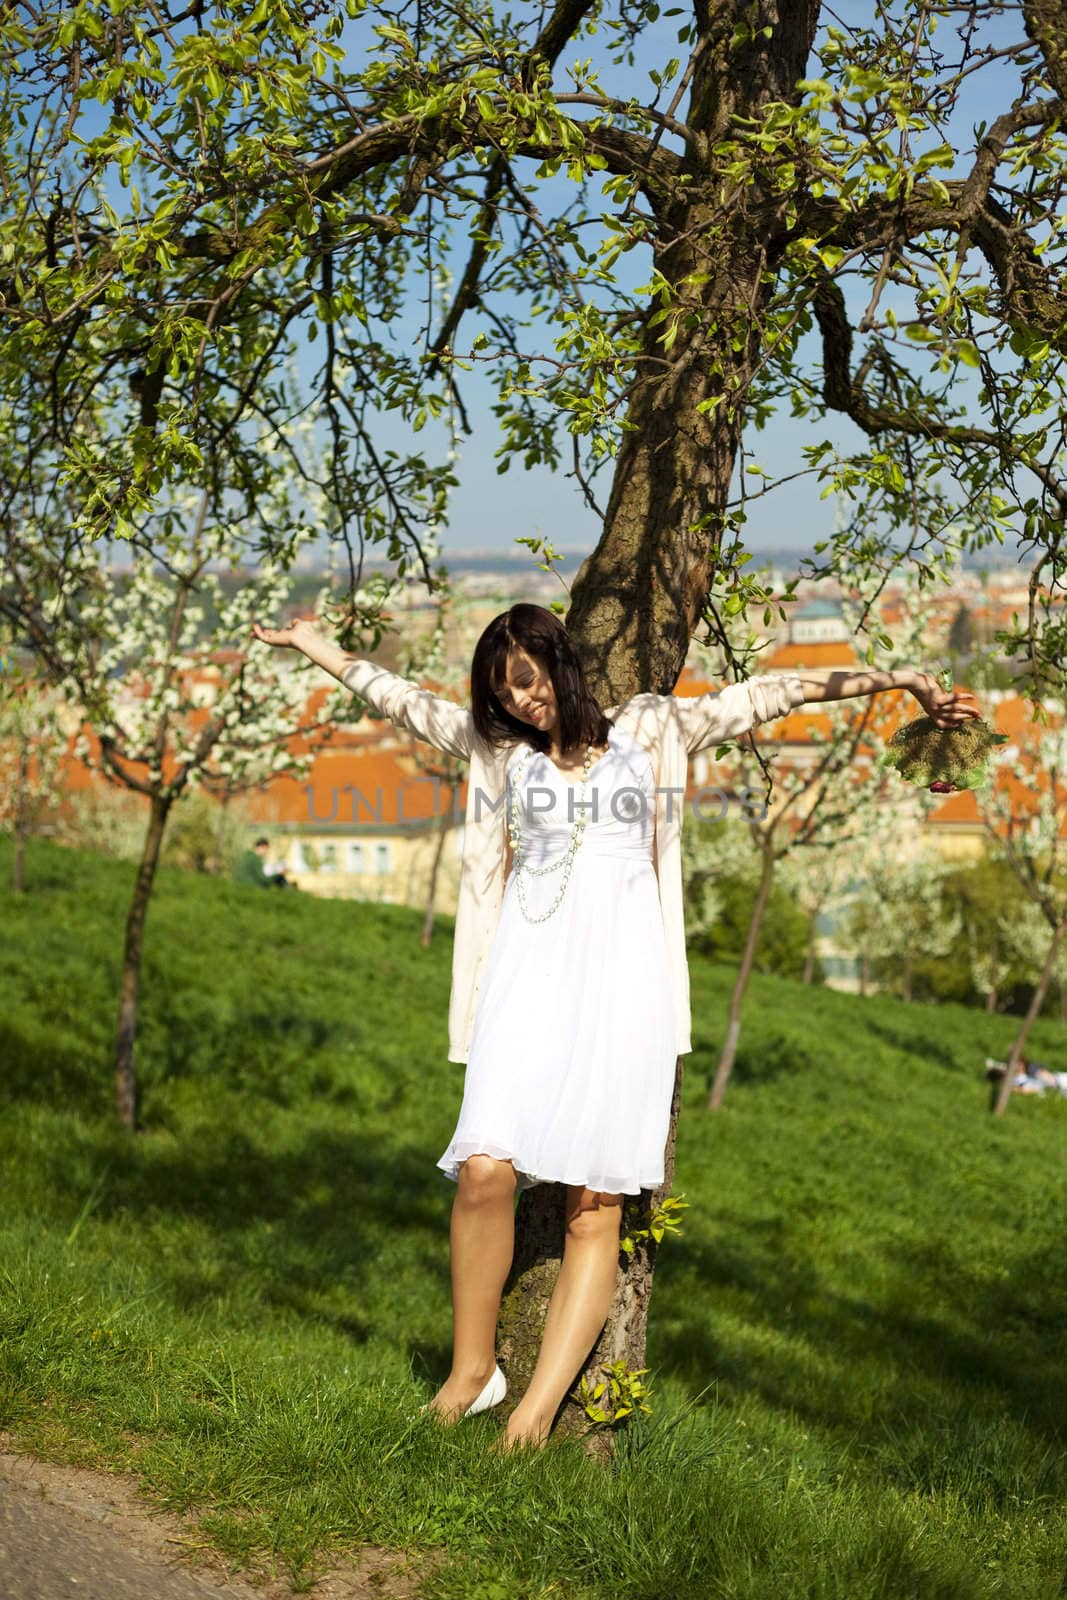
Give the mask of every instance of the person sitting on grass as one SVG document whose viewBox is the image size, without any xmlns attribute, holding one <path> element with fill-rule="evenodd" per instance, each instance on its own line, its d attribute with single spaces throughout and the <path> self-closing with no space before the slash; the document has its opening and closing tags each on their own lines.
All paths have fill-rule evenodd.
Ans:
<svg viewBox="0 0 1067 1600">
<path fill-rule="evenodd" d="M 245 850 L 237 865 L 235 872 L 235 881 L 243 885 L 261 887 L 287 887 L 291 886 L 283 870 L 279 868 L 272 869 L 267 863 L 267 853 L 270 847 L 268 838 L 261 836 L 255 842 L 253 847 Z"/>
</svg>

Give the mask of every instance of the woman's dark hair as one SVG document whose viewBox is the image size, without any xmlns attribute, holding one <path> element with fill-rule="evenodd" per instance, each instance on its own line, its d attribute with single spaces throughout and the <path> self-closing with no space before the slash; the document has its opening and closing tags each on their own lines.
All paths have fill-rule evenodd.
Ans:
<svg viewBox="0 0 1067 1600">
<path fill-rule="evenodd" d="M 586 744 L 603 745 L 614 722 L 606 716 L 588 688 L 583 668 L 563 623 L 551 610 L 533 603 L 518 603 L 492 620 L 481 634 L 473 653 L 470 677 L 471 706 L 475 729 L 484 742 L 492 746 L 523 739 L 542 753 L 551 750 L 552 735 L 509 714 L 495 692 L 506 681 L 508 655 L 520 648 L 545 669 L 553 685 L 558 711 L 557 737 L 564 755 Z"/>
</svg>

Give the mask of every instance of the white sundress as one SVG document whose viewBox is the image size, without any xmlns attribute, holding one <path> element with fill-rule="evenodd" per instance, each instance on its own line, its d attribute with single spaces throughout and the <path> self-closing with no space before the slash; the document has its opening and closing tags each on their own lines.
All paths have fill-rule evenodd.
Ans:
<svg viewBox="0 0 1067 1600">
<path fill-rule="evenodd" d="M 669 964 L 652 853 L 655 813 L 654 773 L 650 756 L 631 734 L 611 727 L 608 749 L 590 768 L 586 790 L 588 820 L 562 901 L 545 921 L 531 923 L 523 913 L 514 866 L 506 882 L 499 918 L 480 984 L 460 1114 L 452 1139 L 437 1164 L 454 1181 L 464 1160 L 475 1152 L 513 1161 L 520 1189 L 548 1180 L 632 1195 L 662 1183 L 676 1060 Z M 563 855 L 570 840 L 580 794 L 580 775 L 572 785 L 547 754 L 533 752 L 520 785 L 520 822 L 528 863 L 543 866 Z M 548 909 L 559 889 L 563 868 L 534 877 L 523 873 L 526 905 L 534 917 Z M 530 750 L 520 743 L 507 762 L 507 802 L 510 807 L 519 762 Z"/>
</svg>

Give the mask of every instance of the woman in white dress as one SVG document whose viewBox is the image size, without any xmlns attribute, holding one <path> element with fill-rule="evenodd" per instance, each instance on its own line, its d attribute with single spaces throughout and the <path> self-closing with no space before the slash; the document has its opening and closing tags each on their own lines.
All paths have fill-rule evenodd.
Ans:
<svg viewBox="0 0 1067 1600">
<path fill-rule="evenodd" d="M 497 1315 L 513 1251 L 513 1205 L 516 1188 L 547 1180 L 566 1184 L 566 1233 L 562 1265 L 548 1308 L 539 1356 L 527 1390 L 508 1421 L 507 1440 L 541 1444 L 603 1326 L 615 1287 L 623 1196 L 661 1185 L 676 1061 L 669 969 L 652 856 L 654 779 L 649 756 L 631 735 L 616 729 L 591 696 L 569 637 L 552 611 L 520 604 L 488 625 L 476 648 L 470 674 L 474 725 L 487 742 L 518 739 L 508 761 L 506 799 L 510 842 L 504 898 L 482 981 L 457 1128 L 438 1165 L 458 1183 L 451 1230 L 455 1337 L 454 1371 L 433 1404 L 447 1416 L 482 1398 L 476 1382 L 486 1374 L 492 1404 Z"/>
<path fill-rule="evenodd" d="M 513 1255 L 515 1190 L 544 1180 L 566 1184 L 566 1233 L 561 1267 L 548 1308 L 539 1356 L 528 1387 L 509 1419 L 504 1444 L 542 1444 L 603 1327 L 615 1289 L 623 1196 L 661 1184 L 677 1053 L 670 970 L 653 853 L 655 780 L 648 749 L 603 712 L 590 693 L 571 639 L 554 612 L 520 603 L 493 620 L 479 639 L 471 665 L 471 720 L 483 746 L 511 746 L 507 761 L 508 846 L 504 894 L 480 985 L 458 1124 L 438 1164 L 457 1184 L 450 1229 L 454 1337 L 452 1371 L 429 1405 L 450 1422 L 501 1402 L 507 1386 L 494 1354 L 499 1305 Z M 840 674 L 839 685 L 794 678 L 797 694 L 824 700 L 906 686 L 944 726 L 978 715 L 965 691 L 944 693 L 927 674 Z M 254 635 L 268 644 L 298 648 L 340 679 L 352 659 L 305 622 L 279 630 L 253 625 Z M 404 694 L 422 692 L 394 678 Z"/>
</svg>

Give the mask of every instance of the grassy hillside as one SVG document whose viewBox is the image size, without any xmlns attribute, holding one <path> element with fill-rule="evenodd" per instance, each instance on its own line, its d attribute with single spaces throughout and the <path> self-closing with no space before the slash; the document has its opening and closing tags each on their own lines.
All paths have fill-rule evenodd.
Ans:
<svg viewBox="0 0 1067 1600">
<path fill-rule="evenodd" d="M 1052 1600 L 1064 1591 L 1067 1472 L 1063 1376 L 1067 1101 L 1016 1101 L 1002 1123 L 988 1117 L 981 1059 L 1007 1050 L 1012 1020 L 836 994 L 766 977 L 752 984 L 736 1081 L 720 1116 L 702 1110 L 732 973 L 693 962 L 695 1050 L 688 1060 L 676 1186 L 690 1202 L 683 1237 L 661 1253 L 650 1335 L 654 1414 L 631 1433 L 608 1469 L 565 1442 L 532 1459 L 491 1459 L 492 1415 L 443 1431 L 414 1413 L 447 1369 L 449 1338 L 447 1227 L 453 1187 L 433 1165 L 452 1132 L 464 1070 L 445 1061 L 451 925 L 443 918 L 429 953 L 418 946 L 419 915 L 399 908 L 311 900 L 164 872 L 149 916 L 139 1054 L 145 1133 L 130 1139 L 112 1124 L 110 1050 L 130 867 L 36 843 L 29 850 L 27 896 L 4 895 L 0 955 L 0 1103 L 5 1201 L 0 1224 L 0 1422 L 29 1450 L 135 1469 L 158 1504 L 197 1511 L 209 1536 L 241 1563 L 268 1559 L 308 1583 L 321 1556 L 368 1541 L 435 1555 L 423 1587 L 434 1600 L 654 1600 L 988 1600 Z M 1063 1029 L 1043 1021 L 1033 1052 L 1065 1066 Z M 10 882 L 10 846 L 0 841 L 0 884 Z"/>
</svg>

